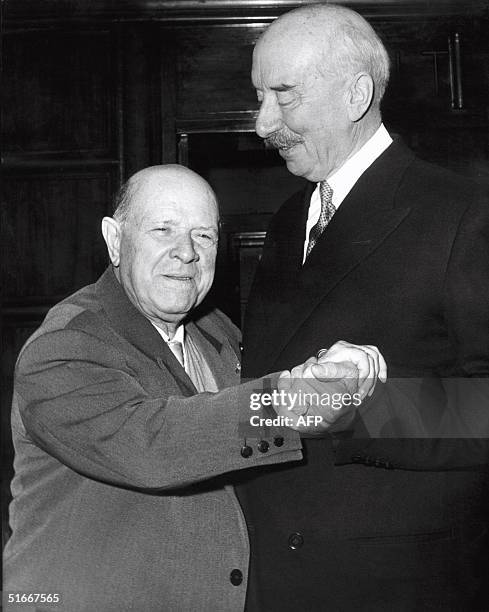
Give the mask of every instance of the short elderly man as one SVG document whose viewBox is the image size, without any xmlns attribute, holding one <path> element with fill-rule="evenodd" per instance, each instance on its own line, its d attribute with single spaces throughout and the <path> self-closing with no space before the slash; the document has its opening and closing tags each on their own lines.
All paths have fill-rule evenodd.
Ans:
<svg viewBox="0 0 489 612">
<path fill-rule="evenodd" d="M 306 189 L 286 202 L 272 220 L 248 304 L 244 333 L 243 375 L 251 377 L 286 368 L 306 358 L 318 343 L 328 347 L 336 337 L 378 346 L 387 361 L 390 377 L 401 377 L 403 385 L 415 393 L 420 440 L 405 435 L 404 411 L 397 406 L 376 431 L 377 439 L 348 439 L 326 435 L 325 439 L 304 440 L 306 461 L 252 473 L 253 480 L 238 490 L 250 528 L 252 557 L 248 609 L 254 612 L 339 611 L 489 610 L 489 455 L 487 441 L 466 436 L 488 436 L 478 417 L 489 414 L 487 391 L 479 397 L 478 377 L 489 376 L 489 198 L 468 180 L 423 162 L 383 128 L 379 106 L 389 75 L 389 58 L 379 38 L 364 19 L 349 9 L 328 4 L 311 4 L 277 18 L 258 40 L 253 55 L 252 78 L 260 104 L 255 130 L 270 145 L 277 148 L 289 171 L 310 181 Z M 456 427 L 446 429 L 446 416 L 451 414 Z M 454 440 L 426 439 L 430 437 L 458 437 Z"/>
<path fill-rule="evenodd" d="M 123 190 L 114 218 L 104 218 L 102 228 L 112 264 L 99 280 L 55 306 L 21 352 L 16 371 L 12 426 L 16 454 L 11 519 L 13 534 L 6 547 L 4 592 L 16 610 L 18 597 L 41 594 L 30 609 L 52 608 L 69 612 L 118 612 L 129 610 L 149 612 L 240 611 L 244 608 L 249 555 L 246 527 L 239 504 L 224 475 L 232 471 L 301 459 L 298 432 L 283 428 L 260 429 L 249 427 L 249 397 L 267 385 L 280 388 L 278 374 L 239 386 L 239 339 L 237 329 L 220 311 L 197 309 L 212 284 L 218 237 L 218 209 L 211 187 L 194 172 L 179 166 L 157 166 L 137 173 Z M 288 386 L 304 384 L 304 388 L 325 390 L 342 383 L 320 383 L 310 376 L 349 370 L 348 364 L 311 366 L 315 359 L 282 376 Z M 339 343 L 323 360 L 341 362 L 350 357 L 367 374 L 372 349 L 344 348 Z M 369 373 L 380 373 L 381 357 Z M 366 392 L 373 382 L 357 380 Z"/>
</svg>

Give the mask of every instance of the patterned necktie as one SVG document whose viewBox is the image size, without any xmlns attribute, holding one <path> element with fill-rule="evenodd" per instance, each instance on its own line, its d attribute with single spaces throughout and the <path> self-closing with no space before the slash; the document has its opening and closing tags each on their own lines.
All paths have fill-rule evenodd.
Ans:
<svg viewBox="0 0 489 612">
<path fill-rule="evenodd" d="M 316 224 L 311 229 L 309 235 L 309 240 L 306 253 L 306 260 L 323 231 L 330 221 L 336 210 L 332 202 L 333 191 L 327 181 L 322 181 L 319 188 L 321 204 L 321 210 L 319 218 Z"/>
<path fill-rule="evenodd" d="M 178 341 L 168 341 L 167 343 L 170 349 L 183 367 L 185 367 L 184 358 L 183 348 L 182 344 Z"/>
</svg>

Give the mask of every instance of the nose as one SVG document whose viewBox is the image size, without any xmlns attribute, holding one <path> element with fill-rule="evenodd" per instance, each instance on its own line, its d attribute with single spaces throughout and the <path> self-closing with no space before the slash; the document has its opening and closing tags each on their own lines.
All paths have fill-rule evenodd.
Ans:
<svg viewBox="0 0 489 612">
<path fill-rule="evenodd" d="M 195 249 L 193 241 L 189 233 L 185 233 L 177 237 L 170 251 L 170 255 L 172 258 L 176 258 L 180 259 L 183 263 L 190 263 L 199 260 L 199 256 Z"/>
<path fill-rule="evenodd" d="M 261 104 L 256 121 L 255 128 L 257 135 L 262 138 L 266 138 L 276 131 L 280 130 L 283 125 L 280 109 L 277 102 L 273 96 L 265 96 Z"/>
</svg>

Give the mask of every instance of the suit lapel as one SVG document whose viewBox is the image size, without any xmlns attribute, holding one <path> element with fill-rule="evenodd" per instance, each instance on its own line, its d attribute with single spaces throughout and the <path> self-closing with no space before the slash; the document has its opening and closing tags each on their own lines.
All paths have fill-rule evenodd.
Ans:
<svg viewBox="0 0 489 612">
<path fill-rule="evenodd" d="M 295 275 L 293 282 L 289 279 L 286 304 L 282 306 L 282 317 L 277 312 L 271 313 L 267 319 L 272 321 L 268 363 L 273 364 L 278 358 L 284 348 L 323 299 L 346 277 L 385 241 L 388 236 L 396 230 L 409 213 L 410 207 L 399 208 L 395 206 L 395 195 L 404 171 L 413 158 L 413 154 L 399 142 L 394 142 L 362 175 L 344 201 L 323 233 L 303 266 L 297 265 L 297 253 L 291 254 L 288 259 L 289 269 L 275 276 L 280 279 L 284 274 Z M 310 196 L 306 194 L 305 211 L 301 225 L 296 226 L 295 232 L 304 240 L 304 228 Z M 272 290 L 280 295 L 280 286 Z M 284 243 L 279 237 L 277 244 Z"/>
<path fill-rule="evenodd" d="M 161 369 L 166 370 L 177 382 L 184 395 L 193 395 L 198 392 L 185 370 L 154 327 L 132 304 L 114 274 L 109 267 L 96 284 L 96 289 L 100 301 L 113 327 L 130 345 L 158 364 Z M 215 331 L 211 324 L 213 315 L 211 311 L 201 318 L 196 312 L 197 322 L 189 321 L 185 324 L 186 332 L 191 334 L 207 362 L 219 388 L 239 384 L 240 376 L 240 365 L 237 357 L 226 337 L 216 338 Z M 211 327 L 211 331 L 207 329 L 206 320 Z"/>
<path fill-rule="evenodd" d="M 399 225 L 409 213 L 410 208 L 381 208 L 368 201 L 368 195 L 361 193 L 359 188 L 344 201 L 312 251 L 301 272 L 301 287 L 308 299 L 303 315 L 305 319 L 316 304 L 317 300 L 325 296 L 343 279 L 380 246 L 383 242 Z"/>
<path fill-rule="evenodd" d="M 120 335 L 133 347 L 158 364 L 160 368 L 167 370 L 177 382 L 182 392 L 186 395 L 191 395 L 197 392 L 192 382 L 178 360 L 152 324 L 140 313 L 130 301 L 114 274 L 110 266 L 98 281 L 96 287 L 99 299 L 112 325 Z"/>
<path fill-rule="evenodd" d="M 245 375 L 249 376 L 250 372 L 261 374 L 265 371 L 270 372 L 269 364 L 273 358 L 277 344 L 281 341 L 284 330 L 284 323 L 290 319 L 292 303 L 298 290 L 297 279 L 301 273 L 305 228 L 310 198 L 315 188 L 315 184 L 309 183 L 302 193 L 295 194 L 282 208 L 272 222 L 264 246 L 261 265 L 254 283 L 259 279 L 256 292 L 258 309 L 251 315 L 252 308 L 248 307 L 244 333 L 245 361 L 248 354 L 253 361 L 253 365 L 245 363 Z M 255 327 L 260 328 L 259 320 L 267 327 L 257 336 L 248 332 Z M 265 298 L 262 303 L 261 298 Z"/>
<path fill-rule="evenodd" d="M 271 241 L 267 239 L 263 255 L 263 259 L 268 259 L 267 266 L 271 266 L 271 275 L 266 275 L 275 299 L 285 305 L 296 292 L 297 275 L 301 273 L 304 241 L 304 235 L 310 197 L 315 187 L 314 184 L 309 184 L 305 191 L 287 203 L 285 210 L 281 211 L 280 221 L 276 231 L 271 231 L 270 235 Z"/>
<path fill-rule="evenodd" d="M 285 232 L 288 237 L 287 241 L 284 241 L 281 256 L 282 261 L 287 262 L 286 266 L 290 274 L 294 276 L 301 271 L 304 248 L 305 234 L 305 228 L 307 220 L 310 199 L 316 187 L 315 183 L 309 183 L 300 198 L 284 220 L 283 227 L 281 231 Z"/>
<path fill-rule="evenodd" d="M 206 361 L 216 381 L 218 388 L 220 389 L 239 384 L 240 380 L 240 363 L 233 349 L 226 339 L 222 342 L 217 339 L 205 329 L 205 325 L 200 323 L 189 322 L 186 328 L 188 333 L 191 334 L 198 347 L 203 357 Z"/>
</svg>

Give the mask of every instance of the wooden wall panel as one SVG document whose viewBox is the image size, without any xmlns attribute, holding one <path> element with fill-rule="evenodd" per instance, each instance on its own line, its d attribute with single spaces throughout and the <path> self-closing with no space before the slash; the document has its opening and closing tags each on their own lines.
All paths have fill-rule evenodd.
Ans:
<svg viewBox="0 0 489 612">
<path fill-rule="evenodd" d="M 265 149 L 262 140 L 254 133 L 213 133 L 201 134 L 189 134 L 188 146 L 189 150 L 189 166 L 208 180 L 218 195 L 221 216 L 238 215 L 269 214 L 276 212 L 281 203 L 304 186 L 305 180 L 288 172 L 282 159 L 276 150 Z"/>
<path fill-rule="evenodd" d="M 160 163 L 164 159 L 169 162 L 175 162 L 176 150 L 175 144 L 174 115 L 167 120 L 161 116 L 161 51 L 162 41 L 167 44 L 167 38 L 155 24 L 133 24 L 123 30 L 122 38 L 123 112 L 124 170 L 125 179 L 144 167 Z M 162 132 L 169 129 L 173 131 L 173 153 L 167 160 L 162 152 Z"/>
<path fill-rule="evenodd" d="M 57 156 L 64 155 L 109 157 L 114 154 L 115 145 L 114 112 L 114 81 L 117 75 L 113 62 L 111 34 L 107 31 L 82 30 L 76 29 L 72 31 L 11 31 L 4 35 L 3 97 L 4 101 L 3 132 L 3 152 L 18 156 Z"/>
<path fill-rule="evenodd" d="M 250 80 L 251 61 L 253 46 L 265 26 L 241 27 L 200 26 L 192 28 L 182 28 L 178 30 L 177 105 L 177 119 L 190 118 L 228 112 L 235 112 L 258 108 L 256 96 Z"/>
<path fill-rule="evenodd" d="M 87 283 L 94 281 L 103 269 L 106 261 L 105 248 L 100 232 L 100 220 L 110 209 L 113 178 L 111 170 L 79 171 L 68 172 L 48 171 L 25 175 L 19 173 L 4 177 L 5 204 L 4 209 L 4 244 L 9 264 L 4 271 L 3 287 L 6 301 L 26 303 L 50 303 Z"/>
</svg>

